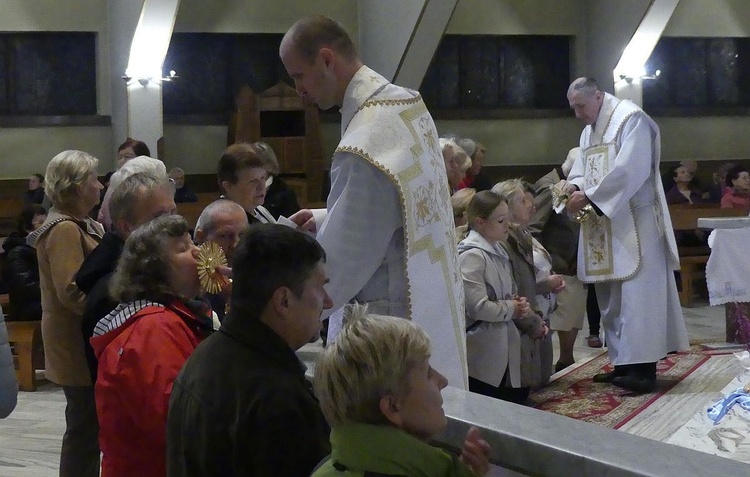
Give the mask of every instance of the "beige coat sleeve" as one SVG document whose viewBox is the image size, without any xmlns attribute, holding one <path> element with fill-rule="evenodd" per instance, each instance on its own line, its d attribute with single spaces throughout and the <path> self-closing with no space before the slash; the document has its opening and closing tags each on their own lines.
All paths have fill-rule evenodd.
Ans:
<svg viewBox="0 0 750 477">
<path fill-rule="evenodd" d="M 481 251 L 475 249 L 462 253 L 459 257 L 465 292 L 467 322 L 472 321 L 500 322 L 512 320 L 515 309 L 513 300 L 498 299 L 511 292 L 508 290 L 493 290 L 498 297 L 492 300 L 488 295 L 488 289 L 489 285 L 485 279 L 487 263 L 485 256 Z M 500 283 L 499 276 L 495 286 Z"/>
<path fill-rule="evenodd" d="M 85 295 L 77 286 L 75 282 L 75 276 L 88 252 L 85 248 L 86 235 L 75 222 L 67 220 L 55 225 L 48 233 L 43 245 L 49 259 L 51 276 L 56 295 L 59 300 L 65 307 L 78 316 L 83 314 L 85 302 Z"/>
</svg>

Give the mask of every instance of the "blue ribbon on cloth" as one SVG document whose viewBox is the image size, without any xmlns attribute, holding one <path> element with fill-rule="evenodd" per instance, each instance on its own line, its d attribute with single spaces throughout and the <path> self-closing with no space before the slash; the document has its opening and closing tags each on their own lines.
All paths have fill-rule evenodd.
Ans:
<svg viewBox="0 0 750 477">
<path fill-rule="evenodd" d="M 714 424 L 717 424 L 735 404 L 739 404 L 744 409 L 750 411 L 750 394 L 746 393 L 744 387 L 740 387 L 725 398 L 718 401 L 708 408 L 707 413 L 708 418 L 712 420 Z"/>
</svg>

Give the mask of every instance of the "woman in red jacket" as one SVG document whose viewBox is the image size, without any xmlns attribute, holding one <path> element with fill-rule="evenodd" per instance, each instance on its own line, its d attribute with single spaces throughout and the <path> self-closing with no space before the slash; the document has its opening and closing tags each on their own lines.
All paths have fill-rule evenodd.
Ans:
<svg viewBox="0 0 750 477">
<path fill-rule="evenodd" d="M 212 327 L 210 311 L 203 303 L 192 299 L 201 293 L 196 260 L 198 249 L 191 241 L 185 218 L 175 215 L 160 217 L 138 228 L 128 237 L 110 286 L 111 293 L 121 304 L 97 324 L 91 343 L 99 362 L 95 392 L 97 412 L 100 426 L 99 441 L 102 452 L 102 477 L 164 477 L 166 473 L 166 418 L 173 382 L 186 360 L 201 340 L 210 334 Z"/>
</svg>

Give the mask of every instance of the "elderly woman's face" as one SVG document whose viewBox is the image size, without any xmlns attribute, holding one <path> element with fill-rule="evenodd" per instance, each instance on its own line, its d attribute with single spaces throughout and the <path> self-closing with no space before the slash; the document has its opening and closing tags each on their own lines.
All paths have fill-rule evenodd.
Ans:
<svg viewBox="0 0 750 477">
<path fill-rule="evenodd" d="M 403 430 L 414 436 L 427 441 L 443 430 L 447 424 L 447 419 L 442 407 L 443 401 L 440 391 L 447 386 L 448 382 L 446 378 L 430 366 L 429 361 L 425 360 L 413 368 L 409 374 L 409 394 L 398 399 L 401 422 L 397 424 Z"/>
<path fill-rule="evenodd" d="M 170 287 L 173 292 L 180 297 L 191 298 L 198 296 L 201 290 L 198 272 L 198 266 L 197 259 L 199 248 L 193 244 L 190 235 L 186 233 L 181 237 L 169 237 L 164 245 L 170 267 Z"/>
<path fill-rule="evenodd" d="M 448 147 L 444 149 L 443 154 L 449 186 L 453 189 L 456 189 L 460 183 L 465 178 L 466 172 L 461 170 L 459 157 L 452 148 Z"/>
<path fill-rule="evenodd" d="M 126 147 L 118 152 L 116 162 L 117 169 L 120 169 L 124 164 L 126 162 L 136 157 L 136 155 L 132 147 Z"/>
<path fill-rule="evenodd" d="M 472 164 L 470 168 L 470 171 L 473 177 L 479 174 L 483 165 L 484 149 L 479 148 L 475 154 L 474 158 L 472 160 Z"/>
<path fill-rule="evenodd" d="M 87 175 L 86 179 L 78 186 L 78 196 L 80 200 L 85 206 L 88 211 L 100 202 L 100 192 L 104 187 L 99 181 L 95 170 Z"/>
<path fill-rule="evenodd" d="M 525 226 L 529 224 L 534 215 L 535 211 L 534 199 L 532 194 L 524 191 L 523 196 L 511 202 L 513 202 L 511 209 L 512 220 L 520 225 Z"/>
<path fill-rule="evenodd" d="M 256 167 L 241 169 L 237 175 L 238 179 L 236 183 L 223 182 L 226 197 L 238 203 L 247 211 L 252 211 L 258 206 L 263 205 L 266 193 L 266 182 L 268 178 L 268 173 L 264 168 Z"/>
</svg>

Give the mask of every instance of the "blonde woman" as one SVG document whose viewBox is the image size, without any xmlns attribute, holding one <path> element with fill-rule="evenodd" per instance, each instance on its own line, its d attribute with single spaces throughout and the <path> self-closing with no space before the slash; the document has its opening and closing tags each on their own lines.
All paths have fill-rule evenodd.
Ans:
<svg viewBox="0 0 750 477">
<path fill-rule="evenodd" d="M 316 366 L 314 386 L 322 411 L 332 428 L 331 437 L 332 452 L 329 460 L 313 473 L 314 477 L 337 477 L 379 475 L 406 475 L 414 477 L 455 476 L 480 476 L 488 473 L 490 445 L 481 439 L 476 428 L 469 429 L 460 457 L 453 456 L 441 449 L 431 446 L 428 441 L 445 428 L 448 422 L 442 407 L 441 391 L 448 383 L 447 379 L 430 365 L 430 342 L 426 333 L 413 322 L 395 317 L 366 314 L 365 307 L 355 306 L 337 339 L 324 350 Z"/>
<path fill-rule="evenodd" d="M 526 386 L 538 387 L 547 383 L 552 372 L 552 345 L 549 337 L 548 316 L 549 308 L 543 310 L 536 296 L 560 292 L 565 284 L 561 275 L 553 274 L 538 277 L 534 256 L 534 249 L 544 249 L 531 235 L 528 229 L 529 224 L 534 215 L 535 209 L 529 186 L 520 179 L 512 179 L 496 184 L 491 190 L 508 200 L 511 224 L 507 246 L 513 269 L 513 273 L 520 295 L 528 298 L 532 308 L 544 322 L 544 332 L 541 336 L 525 335 L 527 339 L 522 339 L 522 380 Z"/>
<path fill-rule="evenodd" d="M 52 203 L 52 208 L 41 227 L 29 235 L 27 242 L 36 248 L 39 269 L 42 306 L 42 332 L 45 352 L 46 378 L 62 387 L 66 398 L 66 430 L 63 437 L 60 464 L 60 477 L 95 477 L 99 475 L 98 425 L 94 400 L 94 392 L 85 356 L 81 327 L 86 295 L 76 286 L 74 278 L 84 259 L 98 244 L 104 233 L 101 224 L 88 217 L 89 212 L 99 203 L 102 184 L 98 181 L 97 170 L 98 160 L 85 152 L 69 150 L 60 153 L 51 160 L 45 173 L 46 193 Z"/>
<path fill-rule="evenodd" d="M 469 156 L 453 139 L 445 138 L 440 138 L 439 142 L 442 152 L 445 164 L 449 188 L 451 194 L 455 193 L 458 189 L 460 184 L 464 179 L 468 170 L 471 166 L 471 160 Z"/>
</svg>

